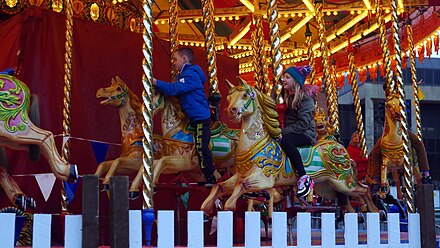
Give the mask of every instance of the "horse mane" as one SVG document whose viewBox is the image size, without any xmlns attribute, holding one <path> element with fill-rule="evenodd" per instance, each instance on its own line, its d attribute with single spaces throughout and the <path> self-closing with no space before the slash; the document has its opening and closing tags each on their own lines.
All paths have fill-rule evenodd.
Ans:
<svg viewBox="0 0 440 248">
<path fill-rule="evenodd" d="M 189 121 L 185 113 L 183 112 L 181 104 L 178 98 L 177 97 L 173 97 L 167 96 L 167 100 L 169 100 L 172 106 L 173 106 L 176 113 L 177 118 L 182 121 L 182 123 L 184 124 L 184 128 L 189 122 Z"/>
<path fill-rule="evenodd" d="M 277 112 L 276 111 L 276 106 L 275 102 L 269 95 L 263 94 L 257 90 L 255 89 L 260 106 L 262 110 L 262 114 L 263 124 L 267 129 L 272 138 L 278 139 L 281 135 L 281 130 Z"/>
<path fill-rule="evenodd" d="M 127 87 L 128 95 L 128 96 L 130 99 L 130 107 L 135 111 L 137 119 L 140 121 L 144 120 L 143 119 L 142 110 L 142 103 L 137 96 L 132 90 Z"/>
</svg>

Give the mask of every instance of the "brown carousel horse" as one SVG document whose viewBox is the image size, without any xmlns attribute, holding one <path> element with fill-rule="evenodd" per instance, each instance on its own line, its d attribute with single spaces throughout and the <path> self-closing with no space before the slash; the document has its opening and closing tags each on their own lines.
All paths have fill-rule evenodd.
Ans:
<svg viewBox="0 0 440 248">
<path fill-rule="evenodd" d="M 396 183 L 396 187 L 398 191 L 398 198 L 402 200 L 402 193 L 400 185 L 399 173 L 403 168 L 403 157 L 404 153 L 403 144 L 402 133 L 400 125 L 401 114 L 400 109 L 399 99 L 397 94 L 393 94 L 386 98 L 385 107 L 385 116 L 384 131 L 382 135 L 378 140 L 370 153 L 366 179 L 368 184 L 371 185 L 372 191 L 373 194 L 378 193 L 382 198 L 386 197 L 389 190 L 387 176 L 387 175 L 390 170 Z M 423 171 L 429 171 L 429 166 L 426 151 L 423 144 L 414 133 L 408 130 L 411 146 L 415 152 L 410 155 L 416 155 L 419 168 Z M 414 170 L 417 178 L 422 178 L 418 171 Z"/>
<path fill-rule="evenodd" d="M 61 158 L 55 145 L 53 135 L 50 131 L 44 130 L 36 126 L 32 121 L 29 116 L 35 115 L 38 110 L 37 106 L 30 108 L 31 96 L 28 87 L 22 82 L 13 76 L 13 70 L 9 70 L 0 73 L 0 146 L 7 147 L 16 150 L 28 150 L 32 160 L 38 160 L 40 150 L 48 162 L 50 167 L 56 178 L 64 181 L 75 182 L 78 178 L 78 173 L 76 165 L 72 165 Z M 33 199 L 24 195 L 18 186 L 8 174 L 4 168 L 0 166 L 0 183 L 13 204 L 22 209 L 28 206 L 34 208 L 35 204 Z"/>
<path fill-rule="evenodd" d="M 156 185 L 161 174 L 171 174 L 181 172 L 189 172 L 189 175 L 196 181 L 203 181 L 204 177 L 200 170 L 194 144 L 193 131 L 188 124 L 188 120 L 181 108 L 179 101 L 176 97 L 168 97 L 161 94 L 157 94 L 153 96 L 154 108 L 155 113 L 161 112 L 162 146 L 162 157 L 154 160 L 153 168 L 153 185 Z M 224 124 L 220 122 L 215 122 L 211 129 L 211 147 L 213 158 L 213 163 L 216 170 L 220 172 L 231 169 L 235 164 L 235 154 L 238 138 L 238 130 L 230 129 Z M 138 189 L 140 185 L 142 177 L 142 169 L 133 182 L 130 191 L 130 199 L 138 196 Z"/>
<path fill-rule="evenodd" d="M 259 92 L 247 84 L 244 80 L 240 79 L 242 84 L 236 87 L 228 82 L 229 90 L 228 100 L 229 104 L 227 111 L 230 120 L 237 123 L 242 122 L 240 137 L 236 153 L 236 173 L 229 179 L 214 186 L 210 194 L 200 207 L 207 215 L 211 214 L 215 205 L 215 201 L 222 196 L 230 195 L 224 206 L 224 210 L 235 210 L 238 198 L 245 193 L 267 190 L 271 192 L 269 204 L 273 204 L 273 197 L 276 189 L 297 184 L 297 177 L 290 162 L 276 140 L 280 135 L 281 131 L 275 106 L 274 100 L 268 96 Z M 333 199 L 337 197 L 338 192 L 349 195 L 358 196 L 365 196 L 367 189 L 359 186 L 354 179 L 354 173 L 351 167 L 348 155 L 345 149 L 341 146 L 329 141 L 325 141 L 319 145 L 300 150 L 308 174 L 312 176 L 315 183 L 316 194 L 324 198 Z M 268 207 L 273 210 L 273 205 Z"/>
<path fill-rule="evenodd" d="M 102 189 L 105 191 L 109 189 L 109 179 L 115 174 L 121 174 L 130 175 L 138 172 L 142 164 L 142 155 L 143 151 L 142 142 L 143 137 L 142 124 L 143 119 L 141 110 L 142 104 L 139 99 L 117 75 L 116 78 L 111 80 L 111 84 L 109 87 L 97 89 L 96 98 L 105 98 L 99 104 L 110 106 L 118 109 L 120 118 L 121 138 L 121 153 L 119 157 L 113 160 L 105 161 L 99 164 L 95 174 L 99 177 L 105 176 L 102 185 Z"/>
</svg>

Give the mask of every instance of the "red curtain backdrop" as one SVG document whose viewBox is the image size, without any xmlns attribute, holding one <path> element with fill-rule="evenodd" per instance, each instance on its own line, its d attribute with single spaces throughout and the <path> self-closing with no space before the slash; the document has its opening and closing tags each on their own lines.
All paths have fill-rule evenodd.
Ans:
<svg viewBox="0 0 440 248">
<path fill-rule="evenodd" d="M 74 18 L 73 31 L 72 81 L 71 94 L 71 136 L 87 140 L 71 139 L 71 163 L 77 164 L 81 175 L 94 173 L 97 165 L 91 144 L 88 140 L 95 140 L 116 143 L 120 143 L 121 134 L 118 110 L 105 106 L 101 106 L 95 96 L 97 89 L 109 86 L 112 77 L 120 76 L 140 98 L 142 90 L 142 35 L 100 24 Z M 41 127 L 58 135 L 63 133 L 62 121 L 63 117 L 65 33 L 65 15 L 48 10 L 37 8 L 29 8 L 0 25 L 0 71 L 10 67 L 16 69 L 16 76 L 29 86 L 31 93 L 38 95 L 40 101 Z M 27 157 L 27 152 L 7 151 L 13 177 L 25 193 L 35 198 L 37 202 L 37 213 L 60 213 L 60 181 L 56 181 L 50 197 L 46 203 L 34 178 L 28 174 L 36 173 L 49 173 L 50 169 L 45 159 L 41 158 L 38 162 L 31 162 Z M 233 81 L 238 74 L 238 61 L 225 56 L 217 55 L 217 65 L 220 91 L 222 95 L 221 106 L 221 119 L 227 122 L 223 109 L 227 107 L 227 86 L 223 83 L 226 78 Z M 153 39 L 154 77 L 164 80 L 170 80 L 169 51 L 169 42 L 161 40 Z M 101 206 L 101 219 L 104 224 L 108 221 L 108 198 L 103 192 L 100 196 Z M 79 184 L 76 195 L 69 210 L 73 213 L 81 213 L 81 184 Z M 156 209 L 175 209 L 175 196 L 171 196 L 168 200 L 157 200 Z M 55 218 L 53 224 L 53 243 L 62 243 L 61 225 Z M 206 55 L 204 51 L 195 49 L 197 63 L 206 71 Z M 116 158 L 120 151 L 120 146 L 110 145 L 106 159 Z M 4 193 L 0 191 L 0 208 L 10 205 Z M 101 243 L 107 243 L 108 235 L 105 228 L 101 228 Z M 130 203 L 132 209 L 141 209 L 141 199 Z M 62 137 L 56 136 L 57 148 L 61 149 Z M 205 86 L 207 91 L 209 87 L 208 82 Z"/>
</svg>

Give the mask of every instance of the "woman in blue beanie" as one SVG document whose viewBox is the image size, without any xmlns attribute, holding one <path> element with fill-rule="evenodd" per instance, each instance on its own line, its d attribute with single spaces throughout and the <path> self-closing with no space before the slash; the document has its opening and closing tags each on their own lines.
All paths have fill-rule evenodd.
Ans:
<svg viewBox="0 0 440 248">
<path fill-rule="evenodd" d="M 299 151 L 296 147 L 301 146 L 312 145 L 316 143 L 316 135 L 314 117 L 314 100 L 304 87 L 304 83 L 308 74 L 312 71 L 310 66 L 293 66 L 286 69 L 282 79 L 284 95 L 284 101 L 288 107 L 284 119 L 285 126 L 282 131 L 282 138 L 280 144 L 283 149 L 286 153 L 297 172 L 299 177 L 298 184 L 298 189 L 297 196 L 302 197 L 307 195 L 313 187 L 314 183 L 308 174 L 307 176 Z"/>
</svg>

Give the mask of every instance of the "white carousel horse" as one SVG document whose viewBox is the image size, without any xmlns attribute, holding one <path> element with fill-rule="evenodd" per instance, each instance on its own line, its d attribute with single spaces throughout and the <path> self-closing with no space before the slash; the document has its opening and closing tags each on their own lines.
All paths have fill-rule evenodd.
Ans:
<svg viewBox="0 0 440 248">
<path fill-rule="evenodd" d="M 55 145 L 53 134 L 49 131 L 37 127 L 30 119 L 28 114 L 30 105 L 31 96 L 28 87 L 22 82 L 13 76 L 13 70 L 0 73 L 0 146 L 8 147 L 15 150 L 27 150 L 32 151 L 31 147 L 36 145 L 38 153 L 39 148 L 48 162 L 50 167 L 56 178 L 64 181 L 75 182 L 78 178 L 77 165 L 70 164 L 61 157 Z"/>
<path fill-rule="evenodd" d="M 238 197 L 245 193 L 271 190 L 271 199 L 268 204 L 273 204 L 273 194 L 277 188 L 287 186 L 296 185 L 297 177 L 290 162 L 275 139 L 280 136 L 281 130 L 279 126 L 278 117 L 273 99 L 266 95 L 259 92 L 240 79 L 242 84 L 236 87 L 228 82 L 229 90 L 228 100 L 229 104 L 227 111 L 230 120 L 234 122 L 242 122 L 240 137 L 236 154 L 236 173 L 229 179 L 214 186 L 210 194 L 200 208 L 208 215 L 212 213 L 216 200 L 221 196 L 231 195 L 224 205 L 225 210 L 235 210 Z M 365 196 L 367 189 L 359 186 L 354 179 L 354 173 L 347 152 L 342 146 L 338 146 L 331 142 L 326 143 L 308 150 L 305 160 L 314 162 L 309 169 L 313 167 L 314 173 L 309 173 L 315 182 L 316 193 L 323 198 L 333 199 L 337 197 L 338 192 L 352 196 Z M 322 163 L 315 163 L 315 159 L 321 159 Z"/>
</svg>

